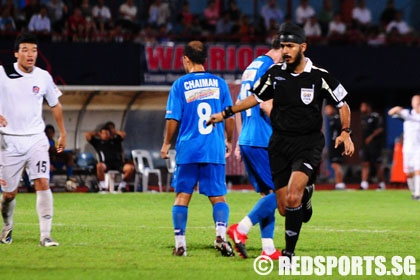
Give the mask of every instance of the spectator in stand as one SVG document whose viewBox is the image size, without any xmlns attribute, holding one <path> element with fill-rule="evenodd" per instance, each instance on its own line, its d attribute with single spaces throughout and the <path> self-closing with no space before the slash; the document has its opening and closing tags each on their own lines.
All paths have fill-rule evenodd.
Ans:
<svg viewBox="0 0 420 280">
<path fill-rule="evenodd" d="M 253 29 L 251 28 L 253 27 L 250 21 L 250 17 L 247 15 L 242 15 L 239 22 L 238 33 L 237 31 L 240 41 L 243 42 L 249 42 L 251 39 Z"/>
<path fill-rule="evenodd" d="M 107 33 L 112 26 L 112 15 L 109 7 L 105 5 L 104 0 L 97 0 L 97 4 L 92 8 L 92 16 L 98 28 L 99 26 L 99 31 L 102 35 Z"/>
<path fill-rule="evenodd" d="M 229 13 L 225 12 L 224 12 L 222 17 L 217 21 L 215 34 L 218 35 L 229 35 L 232 33 L 233 23 L 231 20 L 230 15 Z M 226 37 L 225 37 L 225 39 L 231 39 Z"/>
<path fill-rule="evenodd" d="M 322 33 L 323 36 L 327 36 L 328 32 L 329 23 L 333 20 L 334 16 L 334 10 L 333 1 L 331 0 L 324 0 L 322 8 L 318 16 L 318 20 L 320 24 Z"/>
<path fill-rule="evenodd" d="M 205 29 L 209 31 L 212 35 L 213 34 L 215 33 L 217 21 L 218 21 L 220 17 L 220 13 L 219 0 L 217 4 L 215 0 L 209 0 L 209 1 L 208 5 L 204 11 L 204 19 Z"/>
<path fill-rule="evenodd" d="M 109 37 L 108 37 L 110 42 L 115 42 L 120 43 L 124 42 L 126 37 L 122 28 L 122 26 L 117 24 L 109 32 Z"/>
<path fill-rule="evenodd" d="M 304 28 L 305 35 L 308 37 L 320 37 L 322 34 L 321 27 L 317 19 L 316 15 L 314 15 L 305 23 Z"/>
<path fill-rule="evenodd" d="M 398 10 L 395 15 L 395 19 L 389 23 L 387 27 L 386 28 L 386 33 L 388 34 L 395 29 L 400 35 L 407 35 L 411 34 L 412 30 L 412 29 L 403 18 L 403 12 L 400 10 Z"/>
<path fill-rule="evenodd" d="M 308 0 L 301 0 L 300 3 L 300 5 L 296 8 L 295 13 L 295 19 L 296 23 L 302 27 L 303 27 L 308 20 L 313 16 L 317 14 L 316 13 L 313 7 L 309 5 L 309 4 Z"/>
<path fill-rule="evenodd" d="M 120 16 L 116 24 L 121 26 L 124 30 L 128 31 L 134 34 L 138 33 L 139 29 L 139 27 L 137 21 L 137 16 L 138 10 L 136 5 L 133 0 L 127 0 L 119 6 L 119 16 Z"/>
<path fill-rule="evenodd" d="M 380 22 L 381 26 L 385 29 L 388 24 L 395 19 L 395 16 L 397 12 L 397 9 L 395 8 L 394 1 L 392 0 L 388 0 L 386 8 L 382 11 L 380 18 Z"/>
<path fill-rule="evenodd" d="M 28 25 L 28 29 L 30 32 L 37 33 L 37 36 L 39 40 L 46 39 L 50 39 L 51 37 L 51 22 L 48 16 L 46 6 L 42 5 L 38 13 L 32 16 Z"/>
<path fill-rule="evenodd" d="M 169 32 L 168 30 L 168 26 L 167 24 L 163 24 L 159 26 L 158 27 L 157 33 L 156 35 L 156 39 L 158 43 L 166 43 L 170 42 Z"/>
<path fill-rule="evenodd" d="M 262 7 L 260 15 L 265 21 L 265 26 L 267 31 L 270 27 L 270 21 L 271 19 L 276 20 L 277 24 L 281 24 L 282 23 L 284 18 L 284 14 L 282 10 L 278 7 L 277 6 L 276 0 L 268 0 L 268 3 L 263 6 Z"/>
<path fill-rule="evenodd" d="M 204 31 L 203 28 L 200 23 L 200 19 L 199 16 L 195 15 L 194 14 L 191 28 L 191 35 L 201 36 L 202 35 Z"/>
<path fill-rule="evenodd" d="M 101 38 L 98 37 L 98 31 L 97 26 L 95 22 L 91 17 L 87 17 L 86 19 L 86 23 L 83 36 L 84 36 L 83 41 L 87 42 L 92 41 L 97 41 Z"/>
<path fill-rule="evenodd" d="M 333 21 L 332 20 L 329 24 L 329 28 L 328 35 L 330 41 L 333 42 L 338 42 L 342 41 L 347 30 L 347 28 L 345 24 L 342 20 L 341 15 L 340 13 L 335 13 Z"/>
<path fill-rule="evenodd" d="M 271 19 L 270 22 L 269 26 L 266 33 L 266 43 L 269 44 L 278 33 L 279 26 L 278 22 L 274 19 Z"/>
<path fill-rule="evenodd" d="M 356 25 L 355 27 L 364 33 L 368 30 L 371 25 L 372 18 L 370 9 L 366 6 L 365 1 L 366 0 L 358 0 L 358 5 L 353 8 L 352 11 L 352 20 Z"/>
<path fill-rule="evenodd" d="M 367 44 L 373 46 L 377 46 L 384 45 L 386 41 L 386 37 L 384 28 L 381 26 L 375 26 L 371 28 L 370 29 L 366 36 L 367 40 Z"/>
<path fill-rule="evenodd" d="M 14 19 L 16 19 L 18 15 L 18 10 L 14 1 L 15 0 L 6 0 L 4 4 L 0 4 L 1 10 L 8 9 L 11 17 Z"/>
<path fill-rule="evenodd" d="M 157 29 L 158 23 L 157 24 L 158 14 L 158 7 L 157 2 L 158 1 L 154 0 L 151 4 L 148 11 L 148 24 L 152 26 L 155 29 Z"/>
<path fill-rule="evenodd" d="M 1 13 L 0 20 L 0 30 L 2 33 L 2 35 L 13 35 L 14 38 L 16 36 L 13 34 L 16 30 L 16 27 L 15 22 L 13 18 L 10 13 L 10 9 L 9 7 L 5 7 L 2 11 Z"/>
<path fill-rule="evenodd" d="M 69 40 L 74 41 L 78 41 L 80 40 L 79 36 L 83 36 L 85 29 L 86 23 L 86 19 L 83 17 L 81 9 L 79 7 L 75 7 L 73 11 L 73 14 L 69 16 L 67 24 L 67 34 L 69 38 Z"/>
<path fill-rule="evenodd" d="M 234 23 L 238 24 L 239 20 L 241 17 L 242 13 L 238 6 L 236 2 L 236 0 L 229 0 L 227 9 L 226 10 L 227 13 L 229 13 L 231 19 Z"/>
<path fill-rule="evenodd" d="M 152 27 L 150 24 L 146 24 L 142 29 L 139 34 L 138 38 L 138 42 L 140 43 L 147 44 L 152 44 L 156 43 L 156 32 Z M 180 34 L 182 34 L 181 32 Z"/>
<path fill-rule="evenodd" d="M 80 7 L 82 14 L 84 18 L 92 17 L 92 7 L 89 1 L 90 0 L 82 0 L 82 1 L 79 7 Z"/>
<path fill-rule="evenodd" d="M 170 11 L 168 3 L 164 3 L 163 4 L 161 0 L 157 0 L 153 1 L 149 9 L 149 18 L 148 23 L 150 24 L 155 28 L 165 25 L 169 22 L 170 18 Z"/>
<path fill-rule="evenodd" d="M 194 15 L 191 13 L 190 9 L 190 5 L 188 1 L 184 1 L 183 4 L 181 12 L 180 12 L 178 20 L 182 21 L 185 25 L 187 25 L 192 24 L 193 18 Z"/>
<path fill-rule="evenodd" d="M 29 3 L 26 4 L 22 10 L 23 17 L 22 20 L 22 28 L 27 28 L 28 25 L 30 20 L 34 14 L 39 13 L 40 7 L 38 0 L 29 0 Z"/>
<path fill-rule="evenodd" d="M 63 1 L 59 0 L 49 0 L 46 4 L 46 5 L 51 22 L 51 28 L 53 32 L 61 33 L 64 31 L 65 21 L 68 15 L 68 8 L 66 4 Z"/>
</svg>

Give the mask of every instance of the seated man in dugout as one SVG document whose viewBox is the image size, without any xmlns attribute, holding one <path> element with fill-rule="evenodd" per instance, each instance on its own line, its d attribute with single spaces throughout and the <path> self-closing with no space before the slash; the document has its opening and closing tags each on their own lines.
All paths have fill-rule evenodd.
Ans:
<svg viewBox="0 0 420 280">
<path fill-rule="evenodd" d="M 96 168 L 99 185 L 99 191 L 109 190 L 105 183 L 105 174 L 107 171 L 114 170 L 122 172 L 122 180 L 118 187 L 118 191 L 128 191 L 127 181 L 132 179 L 135 171 L 134 164 L 126 163 L 122 151 L 122 142 L 126 134 L 119 131 L 114 131 L 111 133 L 108 126 L 104 126 L 98 131 L 92 131 L 85 134 L 86 139 L 95 149 L 98 155 L 98 162 Z"/>
</svg>

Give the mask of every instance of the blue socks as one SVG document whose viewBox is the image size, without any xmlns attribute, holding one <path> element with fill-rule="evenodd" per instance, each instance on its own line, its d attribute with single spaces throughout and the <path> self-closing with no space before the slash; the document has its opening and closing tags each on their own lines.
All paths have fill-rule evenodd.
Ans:
<svg viewBox="0 0 420 280">
<path fill-rule="evenodd" d="M 188 214 L 188 207 L 186 206 L 182 206 L 174 205 L 172 208 L 172 216 L 174 228 L 174 231 L 175 235 L 185 235 L 186 226 L 187 222 Z"/>
<path fill-rule="evenodd" d="M 218 202 L 213 205 L 213 218 L 216 225 L 217 226 L 227 226 L 228 222 L 229 214 L 230 212 L 228 204 L 225 202 Z"/>
</svg>

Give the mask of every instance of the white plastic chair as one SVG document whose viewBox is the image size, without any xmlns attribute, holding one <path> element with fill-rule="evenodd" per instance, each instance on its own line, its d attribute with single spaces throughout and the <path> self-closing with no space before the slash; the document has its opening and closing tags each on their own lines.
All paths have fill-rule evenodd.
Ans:
<svg viewBox="0 0 420 280">
<path fill-rule="evenodd" d="M 121 181 L 121 179 L 123 176 L 120 171 L 116 170 L 107 170 L 105 174 L 105 185 L 110 193 L 114 193 L 115 191 L 115 187 L 117 187 Z M 118 182 L 116 179 L 119 175 L 120 179 Z"/>
<path fill-rule="evenodd" d="M 175 169 L 176 163 L 175 158 L 176 154 L 176 150 L 172 149 L 171 148 L 168 152 L 168 158 L 166 159 L 167 173 L 166 192 L 168 192 L 171 186 L 171 179 Z"/>
<path fill-rule="evenodd" d="M 105 177 L 105 186 L 107 190 L 111 193 L 114 193 L 115 191 L 115 187 L 117 187 L 122 180 L 123 176 L 123 174 L 118 170 L 107 170 L 104 175 Z M 103 152 L 101 150 L 98 154 L 97 152 L 98 161 L 101 162 L 105 162 L 105 156 Z M 119 178 L 119 180 L 116 180 L 116 178 Z"/>
<path fill-rule="evenodd" d="M 151 155 L 148 150 L 138 149 L 134 149 L 136 150 L 132 150 L 132 155 L 135 166 L 136 172 L 134 186 L 134 190 L 136 193 L 139 180 L 141 174 L 142 180 L 142 187 L 143 191 L 148 191 L 149 174 L 154 174 L 157 176 L 158 180 L 159 191 L 162 192 L 162 184 L 161 173 L 160 169 L 155 169 L 153 163 Z"/>
</svg>

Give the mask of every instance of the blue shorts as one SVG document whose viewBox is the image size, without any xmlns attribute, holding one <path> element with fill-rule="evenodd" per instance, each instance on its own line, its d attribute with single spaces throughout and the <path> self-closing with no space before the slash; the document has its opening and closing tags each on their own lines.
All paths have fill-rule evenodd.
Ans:
<svg viewBox="0 0 420 280">
<path fill-rule="evenodd" d="M 185 193 L 192 194 L 197 183 L 199 183 L 199 193 L 209 197 L 220 196 L 224 196 L 227 192 L 225 178 L 225 164 L 199 163 L 192 163 L 190 164 L 177 164 L 173 177 L 173 186 L 177 194 L 181 192 Z"/>
<path fill-rule="evenodd" d="M 272 179 L 269 158 L 268 152 L 267 148 L 242 145 L 240 145 L 241 155 L 243 161 L 248 175 L 249 180 L 255 189 L 259 193 L 263 193 L 267 194 L 271 192 L 270 191 L 275 189 Z"/>
</svg>

